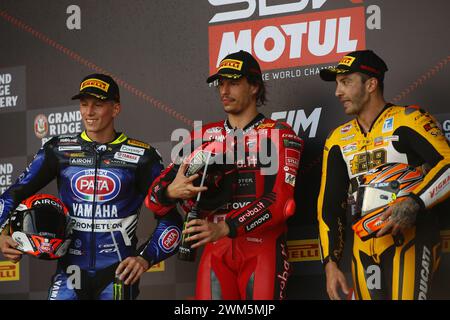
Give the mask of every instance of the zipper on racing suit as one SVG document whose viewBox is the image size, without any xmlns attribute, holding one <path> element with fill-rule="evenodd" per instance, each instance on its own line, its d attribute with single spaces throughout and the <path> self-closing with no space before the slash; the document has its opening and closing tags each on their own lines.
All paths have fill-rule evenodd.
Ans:
<svg viewBox="0 0 450 320">
<path fill-rule="evenodd" d="M 98 149 L 99 145 L 94 142 L 93 144 L 94 154 L 95 158 L 94 159 L 95 166 L 94 177 L 94 187 L 92 205 L 92 210 L 91 241 L 91 248 L 90 271 L 95 271 L 96 257 L 96 250 L 97 250 L 96 246 L 95 223 L 95 217 L 97 202 L 96 203 L 97 189 L 97 178 L 98 174 L 99 164 L 101 157 L 100 151 Z"/>
</svg>

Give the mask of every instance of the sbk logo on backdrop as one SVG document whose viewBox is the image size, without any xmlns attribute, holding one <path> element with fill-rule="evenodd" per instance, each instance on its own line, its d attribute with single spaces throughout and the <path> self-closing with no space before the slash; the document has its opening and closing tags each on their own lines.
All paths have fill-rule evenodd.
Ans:
<svg viewBox="0 0 450 320">
<path fill-rule="evenodd" d="M 266 0 L 208 0 L 211 5 L 219 7 L 237 3 L 247 4 L 246 9 L 235 10 L 216 13 L 209 22 L 211 24 L 222 23 L 209 26 L 209 65 L 211 74 L 215 72 L 221 60 L 228 54 L 242 49 L 251 53 L 257 58 L 263 70 L 278 69 L 334 62 L 338 61 L 344 53 L 365 49 L 365 14 L 363 6 L 341 9 L 254 20 L 243 22 L 223 24 L 223 22 L 250 18 L 259 7 L 258 13 L 260 17 L 267 16 L 272 16 L 303 11 L 310 3 L 313 10 L 321 9 L 328 0 L 302 0 L 286 4 L 268 5 Z"/>
<path fill-rule="evenodd" d="M 74 175 L 71 180 L 71 187 L 74 194 L 83 201 L 94 201 L 94 191 L 95 189 L 96 197 L 95 201 L 100 202 L 110 201 L 118 195 L 121 189 L 121 183 L 119 177 L 111 171 L 103 170 L 97 170 L 97 179 L 95 182 L 95 170 L 83 170 Z"/>
</svg>

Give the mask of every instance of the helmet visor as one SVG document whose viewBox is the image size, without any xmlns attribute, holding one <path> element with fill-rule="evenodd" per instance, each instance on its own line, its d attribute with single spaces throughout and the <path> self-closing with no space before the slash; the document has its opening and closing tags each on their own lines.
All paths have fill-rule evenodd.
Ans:
<svg viewBox="0 0 450 320">
<path fill-rule="evenodd" d="M 58 238 L 64 239 L 66 235 L 66 230 L 67 220 L 65 214 L 58 210 L 58 209 L 47 206 L 43 207 L 37 207 L 27 210 L 23 212 L 23 222 L 22 231 L 27 234 L 34 234 L 47 237 Z"/>
<path fill-rule="evenodd" d="M 386 206 L 396 198 L 396 193 L 391 191 L 379 189 L 380 188 L 375 188 L 368 186 L 361 186 L 358 190 L 357 203 L 358 211 L 360 211 L 360 217 L 364 217 L 367 214 L 379 208 Z"/>
</svg>

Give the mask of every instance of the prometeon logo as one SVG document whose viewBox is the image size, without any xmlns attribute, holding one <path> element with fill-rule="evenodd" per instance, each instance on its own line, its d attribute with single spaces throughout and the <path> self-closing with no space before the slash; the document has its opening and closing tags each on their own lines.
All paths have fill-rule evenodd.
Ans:
<svg viewBox="0 0 450 320">
<path fill-rule="evenodd" d="M 323 8 L 328 0 L 304 0 L 282 4 L 270 4 L 265 0 L 208 0 L 210 4 L 219 9 L 209 21 L 209 65 L 211 74 L 215 72 L 221 61 L 228 54 L 242 49 L 251 53 L 257 58 L 264 71 L 270 70 L 336 62 L 340 60 L 344 54 L 352 51 L 365 49 L 365 8 L 360 5 L 342 9 L 324 11 Z M 227 5 L 241 3 L 245 9 L 226 11 Z M 313 12 L 298 14 L 305 9 L 313 9 Z M 254 16 L 255 12 L 259 15 L 257 19 L 248 19 Z M 228 23 L 231 21 L 240 19 L 247 21 Z M 258 18 L 269 16 L 271 18 Z"/>
</svg>

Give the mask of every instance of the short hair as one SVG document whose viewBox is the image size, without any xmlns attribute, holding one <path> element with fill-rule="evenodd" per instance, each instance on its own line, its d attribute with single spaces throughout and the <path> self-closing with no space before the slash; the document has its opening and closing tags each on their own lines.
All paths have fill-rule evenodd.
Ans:
<svg viewBox="0 0 450 320">
<path fill-rule="evenodd" d="M 378 86 L 382 94 L 384 91 L 384 79 L 376 78 L 378 81 Z M 360 76 L 363 83 L 364 83 L 369 79 L 373 77 L 364 73 L 359 73 Z"/>
<path fill-rule="evenodd" d="M 256 103 L 258 107 L 263 105 L 267 102 L 267 98 L 266 96 L 267 92 L 264 81 L 262 79 L 261 75 L 257 75 L 259 76 L 248 76 L 246 77 L 249 84 L 258 86 L 258 91 L 256 95 Z"/>
</svg>

